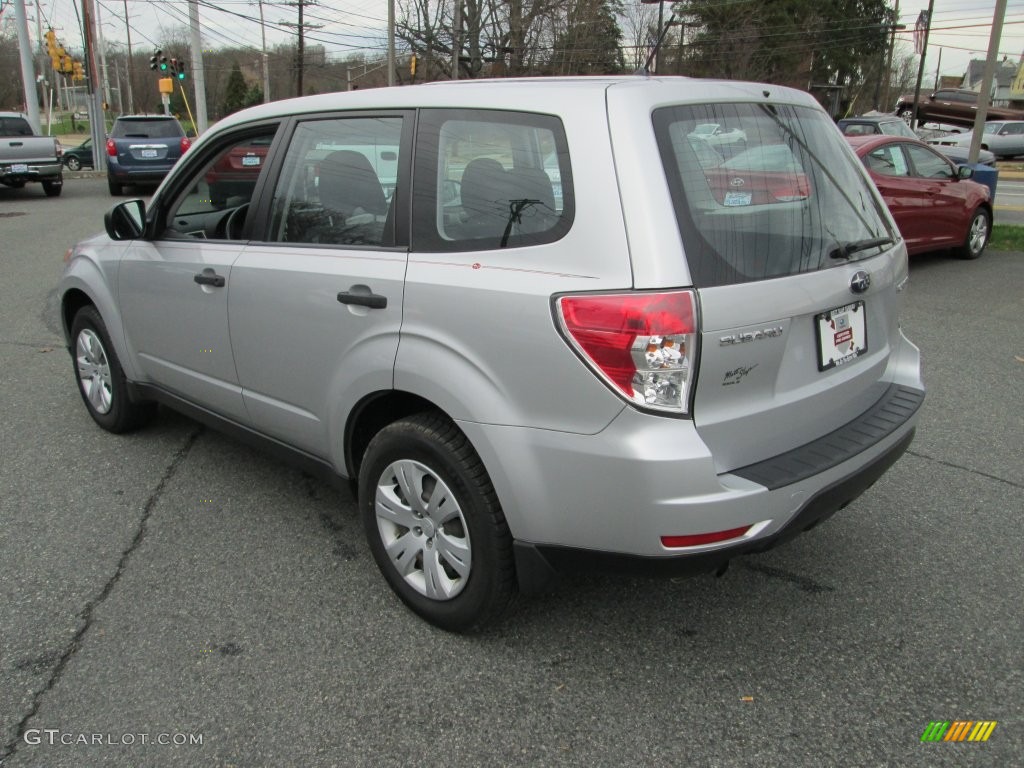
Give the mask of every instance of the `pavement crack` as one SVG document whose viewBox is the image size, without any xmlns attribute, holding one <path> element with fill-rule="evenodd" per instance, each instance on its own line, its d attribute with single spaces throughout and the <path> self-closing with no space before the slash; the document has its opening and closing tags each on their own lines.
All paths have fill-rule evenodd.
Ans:
<svg viewBox="0 0 1024 768">
<path fill-rule="evenodd" d="M 64 342 L 60 340 L 52 340 L 36 342 L 26 342 L 0 339 L 0 345 L 21 347 L 34 348 L 49 348 L 60 349 L 65 348 Z"/>
<path fill-rule="evenodd" d="M 907 454 L 915 457 L 934 462 L 947 467 L 964 471 L 976 475 L 1000 482 L 1018 488 L 1024 488 L 1024 484 L 1019 483 L 1005 478 L 968 467 L 950 462 L 911 450 L 906 450 Z"/>
<path fill-rule="evenodd" d="M 17 751 L 30 722 L 37 714 L 44 698 L 59 682 L 67 665 L 80 648 L 92 625 L 95 612 L 106 600 L 118 583 L 132 556 L 145 538 L 148 522 L 156 505 L 160 500 L 166 487 L 205 430 L 201 425 L 190 433 L 181 447 L 176 451 L 157 485 L 146 501 L 135 534 L 127 548 L 123 551 L 114 572 L 95 597 L 89 600 L 79 615 L 81 626 L 61 652 L 45 686 L 34 694 L 30 709 L 19 722 L 15 736 L 0 749 L 0 765 Z"/>
</svg>

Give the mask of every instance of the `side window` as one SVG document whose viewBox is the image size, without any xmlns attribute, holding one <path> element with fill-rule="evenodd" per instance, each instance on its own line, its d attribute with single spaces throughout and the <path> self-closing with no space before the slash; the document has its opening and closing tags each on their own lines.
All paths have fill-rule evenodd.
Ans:
<svg viewBox="0 0 1024 768">
<path fill-rule="evenodd" d="M 421 113 L 417 151 L 417 168 L 414 195 L 414 224 L 417 250 L 454 251 L 509 248 L 553 242 L 565 235 L 571 225 L 574 209 L 568 148 L 561 122 L 555 117 L 537 114 L 478 110 L 425 110 Z"/>
<path fill-rule="evenodd" d="M 919 146 L 908 145 L 906 148 L 917 176 L 932 179 L 952 179 L 954 175 L 953 169 L 947 161 L 930 150 Z"/>
<path fill-rule="evenodd" d="M 237 138 L 222 146 L 208 161 L 197 167 L 184 193 L 180 195 L 168 212 L 163 237 L 192 237 L 210 239 L 235 239 L 239 237 L 248 207 L 264 166 L 269 148 L 273 140 L 276 126 L 271 126 L 262 131 L 247 132 L 244 138 Z"/>
<path fill-rule="evenodd" d="M 309 120 L 299 124 L 293 135 L 285 157 L 281 175 L 272 199 L 270 242 L 378 246 L 395 244 L 395 198 L 400 158 L 403 118 L 396 116 Z"/>
<path fill-rule="evenodd" d="M 900 147 L 895 145 L 886 145 L 871 152 L 865 158 L 865 165 L 872 171 L 881 175 L 900 177 L 908 177 L 910 173 L 905 157 Z"/>
</svg>

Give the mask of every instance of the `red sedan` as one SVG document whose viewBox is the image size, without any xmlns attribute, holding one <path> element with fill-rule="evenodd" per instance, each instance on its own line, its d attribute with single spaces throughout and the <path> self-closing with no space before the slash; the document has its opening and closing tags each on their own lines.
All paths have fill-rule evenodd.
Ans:
<svg viewBox="0 0 1024 768">
<path fill-rule="evenodd" d="M 904 238 L 910 254 L 951 248 L 962 258 L 974 259 L 982 255 L 991 231 L 992 209 L 988 187 L 970 180 L 971 169 L 957 166 L 922 142 L 899 136 L 874 135 L 847 138 L 880 191 Z"/>
</svg>

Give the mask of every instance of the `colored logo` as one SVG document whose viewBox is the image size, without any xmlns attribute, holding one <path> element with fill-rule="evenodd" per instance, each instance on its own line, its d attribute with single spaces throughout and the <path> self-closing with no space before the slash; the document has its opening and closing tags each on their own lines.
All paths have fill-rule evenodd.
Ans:
<svg viewBox="0 0 1024 768">
<path fill-rule="evenodd" d="M 965 741 L 976 742 L 983 742 L 988 740 L 997 725 L 997 721 L 931 721 L 925 729 L 920 740 L 924 742 L 936 742 L 940 741 L 959 742 Z"/>
</svg>

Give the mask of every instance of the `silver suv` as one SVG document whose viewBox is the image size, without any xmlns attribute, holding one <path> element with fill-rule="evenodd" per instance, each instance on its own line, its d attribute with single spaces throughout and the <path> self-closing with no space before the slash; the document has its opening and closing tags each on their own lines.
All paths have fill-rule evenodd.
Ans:
<svg viewBox="0 0 1024 768">
<path fill-rule="evenodd" d="M 908 275 L 906 248 L 881 199 L 829 118 L 807 94 L 777 86 L 639 77 L 473 82 L 329 94 L 259 106 L 230 116 L 204 135 L 174 168 L 147 207 L 138 199 L 115 206 L 106 217 L 106 233 L 76 245 L 59 287 L 63 323 L 81 396 L 95 422 L 117 433 L 143 424 L 157 402 L 274 447 L 353 485 L 372 554 L 395 594 L 425 619 L 455 632 L 478 628 L 500 615 L 517 593 L 539 589 L 564 567 L 627 565 L 657 571 L 718 569 L 741 553 L 763 550 L 822 521 L 868 488 L 909 446 L 923 397 L 918 350 L 901 334 L 899 317 Z M 699 130 L 705 124 L 726 125 L 746 136 L 742 151 L 727 158 Z M 230 170 L 231 195 L 210 194 Z"/>
</svg>

